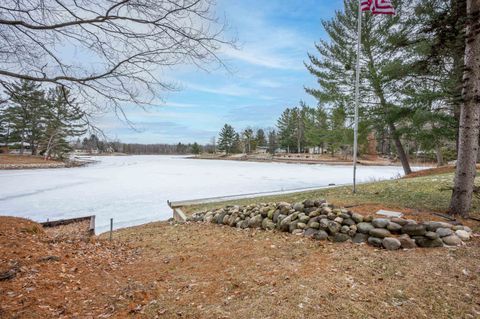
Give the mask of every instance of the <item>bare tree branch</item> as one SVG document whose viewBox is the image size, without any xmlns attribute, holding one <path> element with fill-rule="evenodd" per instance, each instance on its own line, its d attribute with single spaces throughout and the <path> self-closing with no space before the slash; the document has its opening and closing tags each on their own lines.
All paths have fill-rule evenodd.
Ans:
<svg viewBox="0 0 480 319">
<path fill-rule="evenodd" d="M 214 0 L 99 0 L 94 2 L 87 0 L 3 0 L 0 8 L 0 85 L 5 86 L 14 81 L 21 79 L 68 87 L 70 91 L 78 97 L 101 109 L 106 107 L 118 111 L 126 103 L 147 104 L 167 91 L 174 90 L 176 86 L 161 78 L 161 70 L 180 64 L 191 64 L 202 68 L 213 63 L 224 66 L 217 53 L 222 46 L 234 46 L 233 42 L 223 38 L 226 25 L 216 19 L 213 9 Z"/>
</svg>

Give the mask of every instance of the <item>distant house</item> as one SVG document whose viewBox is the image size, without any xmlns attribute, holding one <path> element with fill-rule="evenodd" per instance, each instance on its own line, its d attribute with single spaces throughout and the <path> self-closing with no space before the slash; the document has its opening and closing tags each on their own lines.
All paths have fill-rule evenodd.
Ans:
<svg viewBox="0 0 480 319">
<path fill-rule="evenodd" d="M 260 154 L 266 154 L 268 151 L 268 147 L 264 146 L 258 146 L 255 151 L 255 153 Z"/>
<path fill-rule="evenodd" d="M 318 146 L 313 146 L 315 147 L 308 147 L 307 150 L 308 148 L 308 153 L 311 154 L 321 154 L 323 149 Z"/>
</svg>

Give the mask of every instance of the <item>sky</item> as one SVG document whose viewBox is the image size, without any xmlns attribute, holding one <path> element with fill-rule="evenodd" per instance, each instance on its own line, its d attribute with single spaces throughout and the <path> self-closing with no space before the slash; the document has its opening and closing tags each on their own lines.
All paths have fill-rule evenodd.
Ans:
<svg viewBox="0 0 480 319">
<path fill-rule="evenodd" d="M 314 106 L 314 99 L 304 92 L 304 87 L 316 87 L 315 79 L 309 74 L 304 65 L 308 58 L 307 53 L 315 53 L 314 42 L 326 37 L 320 21 L 332 17 L 335 11 L 342 8 L 343 0 L 304 0 L 300 1 L 282 0 L 259 1 L 255 0 L 218 0 L 216 8 L 217 16 L 224 18 L 228 24 L 225 38 L 237 38 L 236 49 L 227 47 L 218 53 L 228 68 L 211 68 L 207 72 L 190 65 L 182 65 L 165 71 L 165 77 L 174 83 L 180 90 L 163 94 L 163 104 L 149 107 L 145 110 L 133 106 L 126 108 L 126 115 L 133 126 L 109 113 L 98 118 L 98 126 L 103 129 L 109 138 L 131 143 L 210 143 L 213 137 L 218 137 L 218 133 L 225 123 L 232 125 L 236 130 L 240 131 L 248 127 L 255 129 L 262 128 L 266 129 L 275 127 L 276 121 L 285 108 L 295 106 L 302 100 Z"/>
</svg>

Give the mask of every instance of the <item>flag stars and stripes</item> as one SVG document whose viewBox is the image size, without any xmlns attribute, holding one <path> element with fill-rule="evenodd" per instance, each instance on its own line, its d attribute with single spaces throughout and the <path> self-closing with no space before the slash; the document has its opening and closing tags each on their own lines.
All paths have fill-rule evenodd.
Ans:
<svg viewBox="0 0 480 319">
<path fill-rule="evenodd" d="M 395 11 L 393 6 L 390 0 L 360 0 L 361 10 L 364 11 L 370 11 L 374 14 L 383 14 L 394 15 Z"/>
</svg>

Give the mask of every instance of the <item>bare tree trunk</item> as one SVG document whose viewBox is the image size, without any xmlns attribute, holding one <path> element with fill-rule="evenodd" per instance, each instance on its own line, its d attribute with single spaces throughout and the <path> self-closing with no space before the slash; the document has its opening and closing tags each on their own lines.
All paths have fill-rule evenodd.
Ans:
<svg viewBox="0 0 480 319">
<path fill-rule="evenodd" d="M 443 165 L 444 165 L 444 161 L 442 151 L 440 146 L 437 142 L 435 149 L 437 161 L 437 166 L 439 167 Z"/>
<path fill-rule="evenodd" d="M 476 164 L 478 147 L 480 112 L 480 0 L 467 0 L 466 44 L 465 53 L 464 87 L 462 92 L 463 102 L 461 106 L 461 110 L 459 128 L 459 137 L 457 161 L 453 191 L 449 211 L 450 214 L 459 214 L 464 217 L 468 217 L 468 214 L 471 204 L 474 182 L 476 173 Z"/>
<path fill-rule="evenodd" d="M 397 153 L 401 162 L 405 175 L 412 173 L 407 155 L 406 154 L 402 144 L 400 138 L 396 132 L 396 128 L 394 124 L 393 123 L 389 123 L 389 125 L 390 131 L 396 147 Z"/>
</svg>

